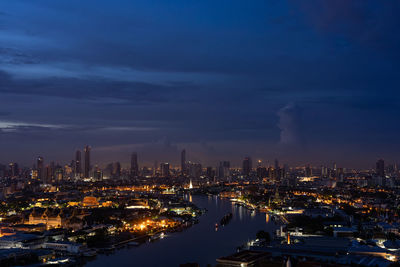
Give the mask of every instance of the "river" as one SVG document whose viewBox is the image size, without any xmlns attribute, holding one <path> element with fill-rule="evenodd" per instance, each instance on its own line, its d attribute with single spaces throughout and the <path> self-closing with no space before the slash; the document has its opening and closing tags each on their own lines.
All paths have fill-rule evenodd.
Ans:
<svg viewBox="0 0 400 267">
<path fill-rule="evenodd" d="M 186 197 L 200 208 L 206 208 L 208 211 L 199 218 L 199 223 L 181 232 L 173 233 L 169 233 L 166 237 L 155 242 L 147 243 L 137 247 L 121 249 L 110 255 L 99 254 L 96 259 L 87 263 L 86 266 L 93 267 L 132 266 L 145 266 L 153 267 L 178 266 L 183 263 L 196 262 L 201 266 L 216 265 L 216 258 L 234 253 L 236 248 L 250 240 L 255 238 L 256 233 L 260 230 L 268 231 L 272 233 L 277 227 L 268 217 L 265 213 L 252 212 L 243 207 L 236 206 L 227 199 L 222 199 L 215 196 L 204 196 L 195 195 Z M 228 226 L 220 227 L 216 232 L 215 223 L 220 221 L 223 216 L 230 212 L 234 215 Z"/>
</svg>

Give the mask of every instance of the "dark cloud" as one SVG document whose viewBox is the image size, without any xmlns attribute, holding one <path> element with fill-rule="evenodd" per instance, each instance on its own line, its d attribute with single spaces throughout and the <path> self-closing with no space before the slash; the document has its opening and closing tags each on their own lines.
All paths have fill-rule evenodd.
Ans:
<svg viewBox="0 0 400 267">
<path fill-rule="evenodd" d="M 26 54 L 23 52 L 16 49 L 4 47 L 0 47 L 0 63 L 5 64 L 30 64 L 39 63 L 38 61 L 34 59 L 31 55 Z"/>
<path fill-rule="evenodd" d="M 398 55 L 397 48 L 400 44 L 400 38 L 397 31 L 400 26 L 400 21 L 397 16 L 400 11 L 400 3 L 397 1 L 387 1 L 383 4 L 379 2 L 367 0 L 367 1 L 362 0 L 348 1 L 344 0 L 330 1 L 312 1 L 291 1 L 292 4 L 300 7 L 300 9 L 305 15 L 309 22 L 320 32 L 343 38 L 371 48 L 376 49 L 391 56 Z"/>
<path fill-rule="evenodd" d="M 197 87 L 192 84 L 185 82 L 178 83 L 178 82 L 163 85 L 140 82 L 129 82 L 113 81 L 96 77 L 84 79 L 80 78 L 55 77 L 36 79 L 16 79 L 4 71 L 0 71 L 0 93 L 7 93 L 29 95 L 63 97 L 81 99 L 92 99 L 96 100 L 107 99 L 118 99 L 126 101 L 130 103 L 148 103 L 167 102 L 174 98 L 179 98 L 181 92 L 185 90 L 195 90 Z M 124 102 L 118 102 L 119 106 Z"/>
<path fill-rule="evenodd" d="M 280 109 L 277 114 L 279 118 L 278 126 L 280 130 L 280 144 L 285 145 L 301 145 L 303 142 L 302 130 L 301 128 L 303 124 L 301 120 L 301 110 L 295 103 L 290 103 Z"/>
<path fill-rule="evenodd" d="M 8 161 L 10 157 L 28 162 L 38 153 L 63 160 L 70 160 L 70 151 L 87 143 L 100 148 L 96 158 L 100 161 L 129 158 L 130 151 L 137 149 L 150 163 L 152 158 L 164 161 L 174 160 L 182 146 L 198 161 L 225 159 L 233 160 L 241 155 L 255 155 L 261 158 L 280 156 L 294 162 L 297 156 L 306 161 L 331 160 L 332 156 L 341 156 L 340 149 L 347 149 L 345 157 L 366 163 L 373 159 L 383 143 L 399 143 L 394 133 L 400 130 L 395 122 L 400 113 L 398 106 L 400 81 L 398 77 L 400 36 L 396 34 L 400 25 L 397 16 L 400 5 L 392 0 L 383 4 L 373 1 L 229 1 L 229 9 L 224 1 L 189 1 L 184 5 L 176 0 L 149 2 L 125 1 L 40 1 L 0 1 L 0 7 L 7 15 L 0 16 L 0 123 L 14 126 L 2 130 L 0 142 L 5 153 L 0 156 L 0 161 Z M 395 145 L 388 147 L 388 158 L 394 158 L 398 151 Z"/>
</svg>

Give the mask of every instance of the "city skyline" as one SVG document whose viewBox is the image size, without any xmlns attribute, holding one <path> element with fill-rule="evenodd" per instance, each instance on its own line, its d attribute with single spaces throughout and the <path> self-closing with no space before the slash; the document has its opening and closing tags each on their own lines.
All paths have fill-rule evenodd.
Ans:
<svg viewBox="0 0 400 267">
<path fill-rule="evenodd" d="M 313 164 L 309 162 L 303 162 L 296 165 L 288 164 L 288 162 L 277 159 L 268 159 L 254 158 L 248 155 L 243 158 L 235 158 L 232 162 L 224 159 L 210 163 L 208 162 L 196 161 L 191 158 L 187 159 L 186 154 L 186 149 L 183 149 L 179 152 L 180 158 L 172 161 L 164 160 L 159 161 L 162 164 L 168 164 L 168 168 L 172 168 L 176 170 L 180 170 L 181 175 L 188 175 L 187 169 L 190 164 L 201 164 L 204 170 L 209 167 L 218 169 L 223 162 L 228 162 L 229 168 L 241 170 L 243 175 L 247 176 L 253 170 L 257 170 L 258 167 L 273 167 L 274 169 L 285 168 L 308 168 L 321 169 L 322 173 L 325 168 L 330 169 L 342 168 L 352 170 L 371 170 L 375 169 L 378 174 L 383 175 L 385 168 L 385 163 L 397 168 L 397 161 L 385 161 L 385 159 L 377 158 L 375 162 L 371 162 L 369 167 L 357 168 L 353 166 L 343 166 L 334 161 Z M 10 170 L 20 167 L 25 168 L 32 168 L 38 170 L 38 177 L 42 177 L 43 169 L 51 164 L 70 166 L 74 173 L 78 174 L 82 178 L 89 178 L 89 172 L 92 172 L 94 167 L 105 168 L 111 164 L 120 164 L 120 168 L 128 170 L 132 178 L 138 176 L 141 168 L 147 168 L 152 169 L 156 168 L 161 170 L 163 167 L 158 165 L 159 160 L 147 161 L 142 161 L 137 152 L 131 152 L 129 159 L 118 160 L 114 159 L 110 159 L 106 162 L 100 163 L 96 161 L 92 162 L 92 147 L 86 144 L 83 148 L 85 157 L 82 162 L 81 156 L 81 150 L 77 149 L 75 153 L 75 158 L 67 160 L 64 162 L 56 161 L 50 158 L 46 163 L 45 158 L 41 155 L 34 159 L 33 165 L 24 165 L 19 162 L 9 162 L 3 165 L 9 165 Z M 253 160 L 258 163 L 253 165 Z M 83 162 L 83 170 L 82 169 Z"/>
<path fill-rule="evenodd" d="M 262 1 L 218 3 L 207 1 L 201 3 L 190 1 L 183 5 L 175 0 L 156 4 L 123 1 L 118 5 L 104 1 L 66 3 L 42 0 L 38 1 L 3 1 L 0 5 L 0 24 L 2 29 L 0 47 L 0 96 L 3 101 L 0 110 L 0 162 L 14 161 L 28 164 L 39 154 L 60 161 L 66 161 L 74 148 L 90 143 L 98 152 L 97 158 L 99 162 L 125 158 L 133 151 L 138 151 L 144 160 L 174 160 L 178 151 L 185 147 L 196 161 L 234 160 L 251 153 L 254 158 L 283 158 L 289 163 L 332 161 L 348 166 L 367 167 L 378 158 L 396 162 L 400 148 L 396 132 L 400 130 L 396 120 L 399 114 L 398 48 L 400 40 L 395 33 L 399 25 L 396 15 L 400 9 L 396 2 L 380 5 L 371 0 L 359 5 L 352 1 L 327 1 L 319 4 L 299 3 L 295 1 L 267 2 Z"/>
<path fill-rule="evenodd" d="M 149 1 L 127 0 L 8 0 L 0 3 L 0 266 L 45 266 L 52 265 L 96 267 L 127 266 L 231 267 L 236 266 L 367 266 L 400 267 L 400 123 L 400 49 L 400 1 L 348 0 L 220 0 L 157 0 Z"/>
</svg>

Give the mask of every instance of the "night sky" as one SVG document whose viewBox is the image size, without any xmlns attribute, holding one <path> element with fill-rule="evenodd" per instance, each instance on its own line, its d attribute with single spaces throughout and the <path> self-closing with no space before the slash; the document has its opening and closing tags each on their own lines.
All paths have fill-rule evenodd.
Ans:
<svg viewBox="0 0 400 267">
<path fill-rule="evenodd" d="M 399 152 L 400 80 L 400 1 L 353 1 L 343 0 L 311 1 L 283 0 L 169 1 L 34 0 L 2 0 L 0 8 L 0 163 L 15 161 L 31 167 L 36 156 L 62 163 L 72 160 L 75 150 L 89 143 L 93 148 L 93 163 L 102 164 L 117 160 L 127 164 L 131 151 L 138 151 L 140 163 L 152 164 L 154 160 L 178 163 L 180 149 L 186 148 L 188 159 L 215 166 L 219 160 L 231 160 L 235 167 L 247 155 L 270 163 L 276 158 L 293 165 L 310 163 L 314 165 L 336 163 L 344 167 L 371 167 L 381 156 L 389 163 L 397 161 Z"/>
</svg>

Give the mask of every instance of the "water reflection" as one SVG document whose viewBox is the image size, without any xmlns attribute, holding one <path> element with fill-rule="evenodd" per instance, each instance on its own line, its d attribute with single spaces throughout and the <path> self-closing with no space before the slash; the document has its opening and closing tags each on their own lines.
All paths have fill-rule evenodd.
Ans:
<svg viewBox="0 0 400 267">
<path fill-rule="evenodd" d="M 242 221 L 243 220 L 244 212 L 244 208 L 241 206 L 238 207 L 239 215 L 239 220 Z"/>
<path fill-rule="evenodd" d="M 193 203 L 199 207 L 207 209 L 207 212 L 199 218 L 199 223 L 181 232 L 168 234 L 164 239 L 155 242 L 144 244 L 138 247 L 118 250 L 113 254 L 108 256 L 104 255 L 98 255 L 96 259 L 88 263 L 87 266 L 99 267 L 120 266 L 151 266 L 178 266 L 183 263 L 196 262 L 201 266 L 207 266 L 207 264 L 216 265 L 215 259 L 219 257 L 228 255 L 235 252 L 235 248 L 243 244 L 247 241 L 255 238 L 256 233 L 260 230 L 271 231 L 275 231 L 276 227 L 274 223 L 270 221 L 268 215 L 256 212 L 252 213 L 243 207 L 235 205 L 228 200 L 210 196 L 186 195 L 187 199 L 192 198 Z M 215 227 L 215 223 L 220 221 L 221 217 L 232 211 L 233 217 L 228 224 L 223 227 Z"/>
</svg>

